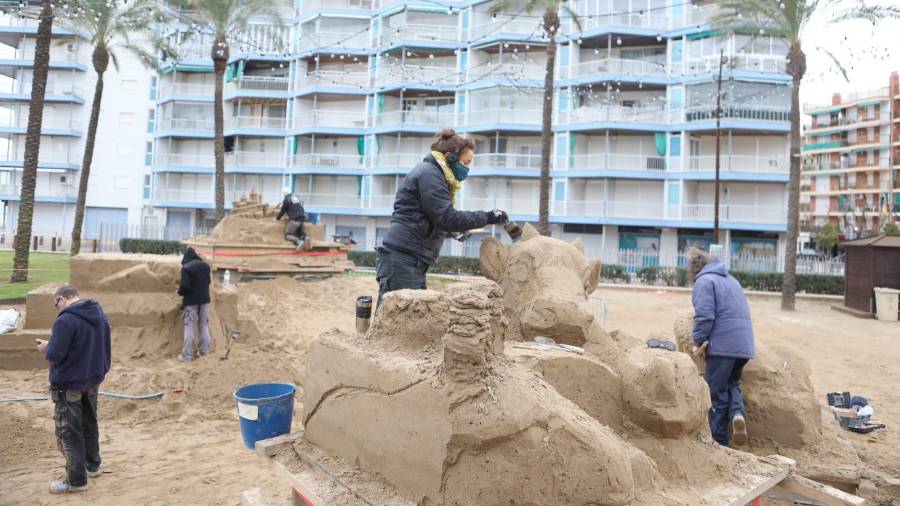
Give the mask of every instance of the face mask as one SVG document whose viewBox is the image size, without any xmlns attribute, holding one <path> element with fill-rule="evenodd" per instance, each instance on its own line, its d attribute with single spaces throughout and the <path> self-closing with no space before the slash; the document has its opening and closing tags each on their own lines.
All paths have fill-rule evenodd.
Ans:
<svg viewBox="0 0 900 506">
<path fill-rule="evenodd" d="M 467 176 L 469 171 L 469 167 L 465 166 L 460 162 L 454 162 L 450 167 L 454 174 L 457 180 L 461 182 L 465 180 Z"/>
</svg>

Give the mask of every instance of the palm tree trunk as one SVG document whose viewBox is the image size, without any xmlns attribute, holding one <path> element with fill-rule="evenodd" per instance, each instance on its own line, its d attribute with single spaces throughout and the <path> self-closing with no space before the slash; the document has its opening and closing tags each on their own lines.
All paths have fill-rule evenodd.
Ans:
<svg viewBox="0 0 900 506">
<path fill-rule="evenodd" d="M 798 43 L 793 43 L 789 49 L 787 71 L 792 77 L 790 123 L 790 170 L 788 188 L 788 200 L 787 233 L 785 249 L 785 259 L 781 306 L 782 310 L 794 310 L 795 306 L 796 280 L 796 252 L 799 229 L 799 204 L 801 159 L 800 118 L 799 98 L 800 84 L 806 69 L 806 57 Z"/>
<path fill-rule="evenodd" d="M 101 44 L 94 48 L 92 59 L 97 78 L 88 128 L 79 183 L 79 187 L 72 234 L 72 243 L 70 252 L 73 256 L 80 253 L 81 235 L 85 211 L 86 197 L 95 143 L 104 84 L 103 77 L 109 63 L 109 53 L 107 48 Z"/>
<path fill-rule="evenodd" d="M 214 120 L 214 133 L 215 179 L 215 218 L 216 224 L 225 217 L 225 194 L 224 155 L 224 110 L 223 97 L 224 75 L 227 65 L 229 54 L 227 43 L 223 38 L 216 38 L 213 44 L 212 57 L 214 63 L 215 77 Z"/>
<path fill-rule="evenodd" d="M 33 79 L 25 146 L 17 229 L 17 234 L 11 282 L 26 282 L 28 277 L 29 252 L 34 208 L 34 200 L 44 104 L 44 98 L 48 73 L 53 11 L 50 0 L 43 0 L 39 25 L 37 31 L 35 53 L 33 65 Z"/>
<path fill-rule="evenodd" d="M 549 217 L 550 185 L 550 159 L 552 148 L 552 124 L 555 64 L 556 52 L 555 37 L 560 24 L 558 13 L 554 10 L 547 10 L 544 15 L 544 28 L 549 37 L 549 41 L 546 50 L 546 63 L 544 95 L 542 110 L 541 157 L 539 188 L 539 216 L 538 229 L 539 233 L 545 236 L 550 236 Z"/>
</svg>

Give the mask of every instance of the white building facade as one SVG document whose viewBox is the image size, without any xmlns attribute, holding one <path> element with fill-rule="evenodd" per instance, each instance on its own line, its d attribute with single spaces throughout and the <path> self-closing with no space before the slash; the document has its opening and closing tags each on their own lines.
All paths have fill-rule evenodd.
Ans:
<svg viewBox="0 0 900 506">
<path fill-rule="evenodd" d="M 53 26 L 49 70 L 45 99 L 33 221 L 33 235 L 45 238 L 63 238 L 67 249 L 73 221 L 86 134 L 96 77 L 91 61 L 92 47 L 85 34 L 65 27 L 57 21 Z M 104 92 L 87 196 L 84 229 L 85 238 L 99 238 L 103 224 L 140 224 L 145 205 L 144 186 L 150 182 L 150 165 L 145 153 L 152 146 L 153 134 L 148 129 L 148 116 L 152 111 L 148 104 L 152 72 L 143 67 L 135 58 L 120 52 L 118 71 L 111 64 L 104 78 Z M 23 159 L 30 100 L 37 21 L 18 17 L 14 14 L 1 14 L 0 19 L 0 198 L 3 202 L 1 225 L 6 245 L 17 226 Z"/>
</svg>

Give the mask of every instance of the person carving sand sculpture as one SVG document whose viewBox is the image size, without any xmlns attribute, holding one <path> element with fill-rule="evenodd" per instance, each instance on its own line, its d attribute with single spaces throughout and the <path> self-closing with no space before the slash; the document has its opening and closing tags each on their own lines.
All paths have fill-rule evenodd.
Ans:
<svg viewBox="0 0 900 506">
<path fill-rule="evenodd" d="M 749 306 L 740 283 L 730 274 L 722 261 L 692 247 L 689 253 L 689 270 L 694 283 L 692 298 L 694 310 L 693 343 L 692 354 L 696 356 L 706 355 L 706 369 L 705 378 L 709 386 L 712 403 L 711 412 L 711 430 L 713 437 L 719 444 L 727 446 L 732 438 L 736 444 L 743 445 L 748 441 L 744 405 L 740 384 L 742 371 L 747 362 L 755 356 L 755 344 Z M 727 432 L 731 424 L 732 436 Z"/>
<path fill-rule="evenodd" d="M 295 245 L 297 251 L 311 249 L 311 238 L 305 233 L 305 224 L 307 217 L 302 203 L 299 196 L 291 191 L 288 187 L 283 187 L 284 199 L 280 205 L 280 209 L 275 219 L 279 220 L 286 214 L 289 220 L 285 230 L 285 239 Z"/>
<path fill-rule="evenodd" d="M 381 247 L 377 251 L 376 276 L 379 284 L 378 305 L 385 293 L 403 289 L 426 289 L 426 271 L 435 264 L 444 240 L 450 233 L 462 233 L 491 224 L 505 224 L 508 220 L 507 213 L 501 210 L 483 211 L 462 211 L 455 209 L 454 203 L 462 182 L 466 179 L 476 146 L 472 140 L 458 135 L 451 129 L 444 129 L 437 134 L 431 148 L 431 153 L 408 174 L 403 179 L 396 194 L 391 225 Z"/>
</svg>

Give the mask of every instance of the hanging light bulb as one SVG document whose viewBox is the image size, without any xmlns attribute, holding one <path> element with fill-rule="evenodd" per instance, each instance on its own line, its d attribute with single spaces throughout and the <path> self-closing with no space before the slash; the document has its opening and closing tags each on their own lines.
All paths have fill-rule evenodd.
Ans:
<svg viewBox="0 0 900 506">
<path fill-rule="evenodd" d="M 622 40 L 621 37 L 617 37 L 616 43 L 618 44 L 616 45 L 620 45 L 622 44 Z"/>
</svg>

